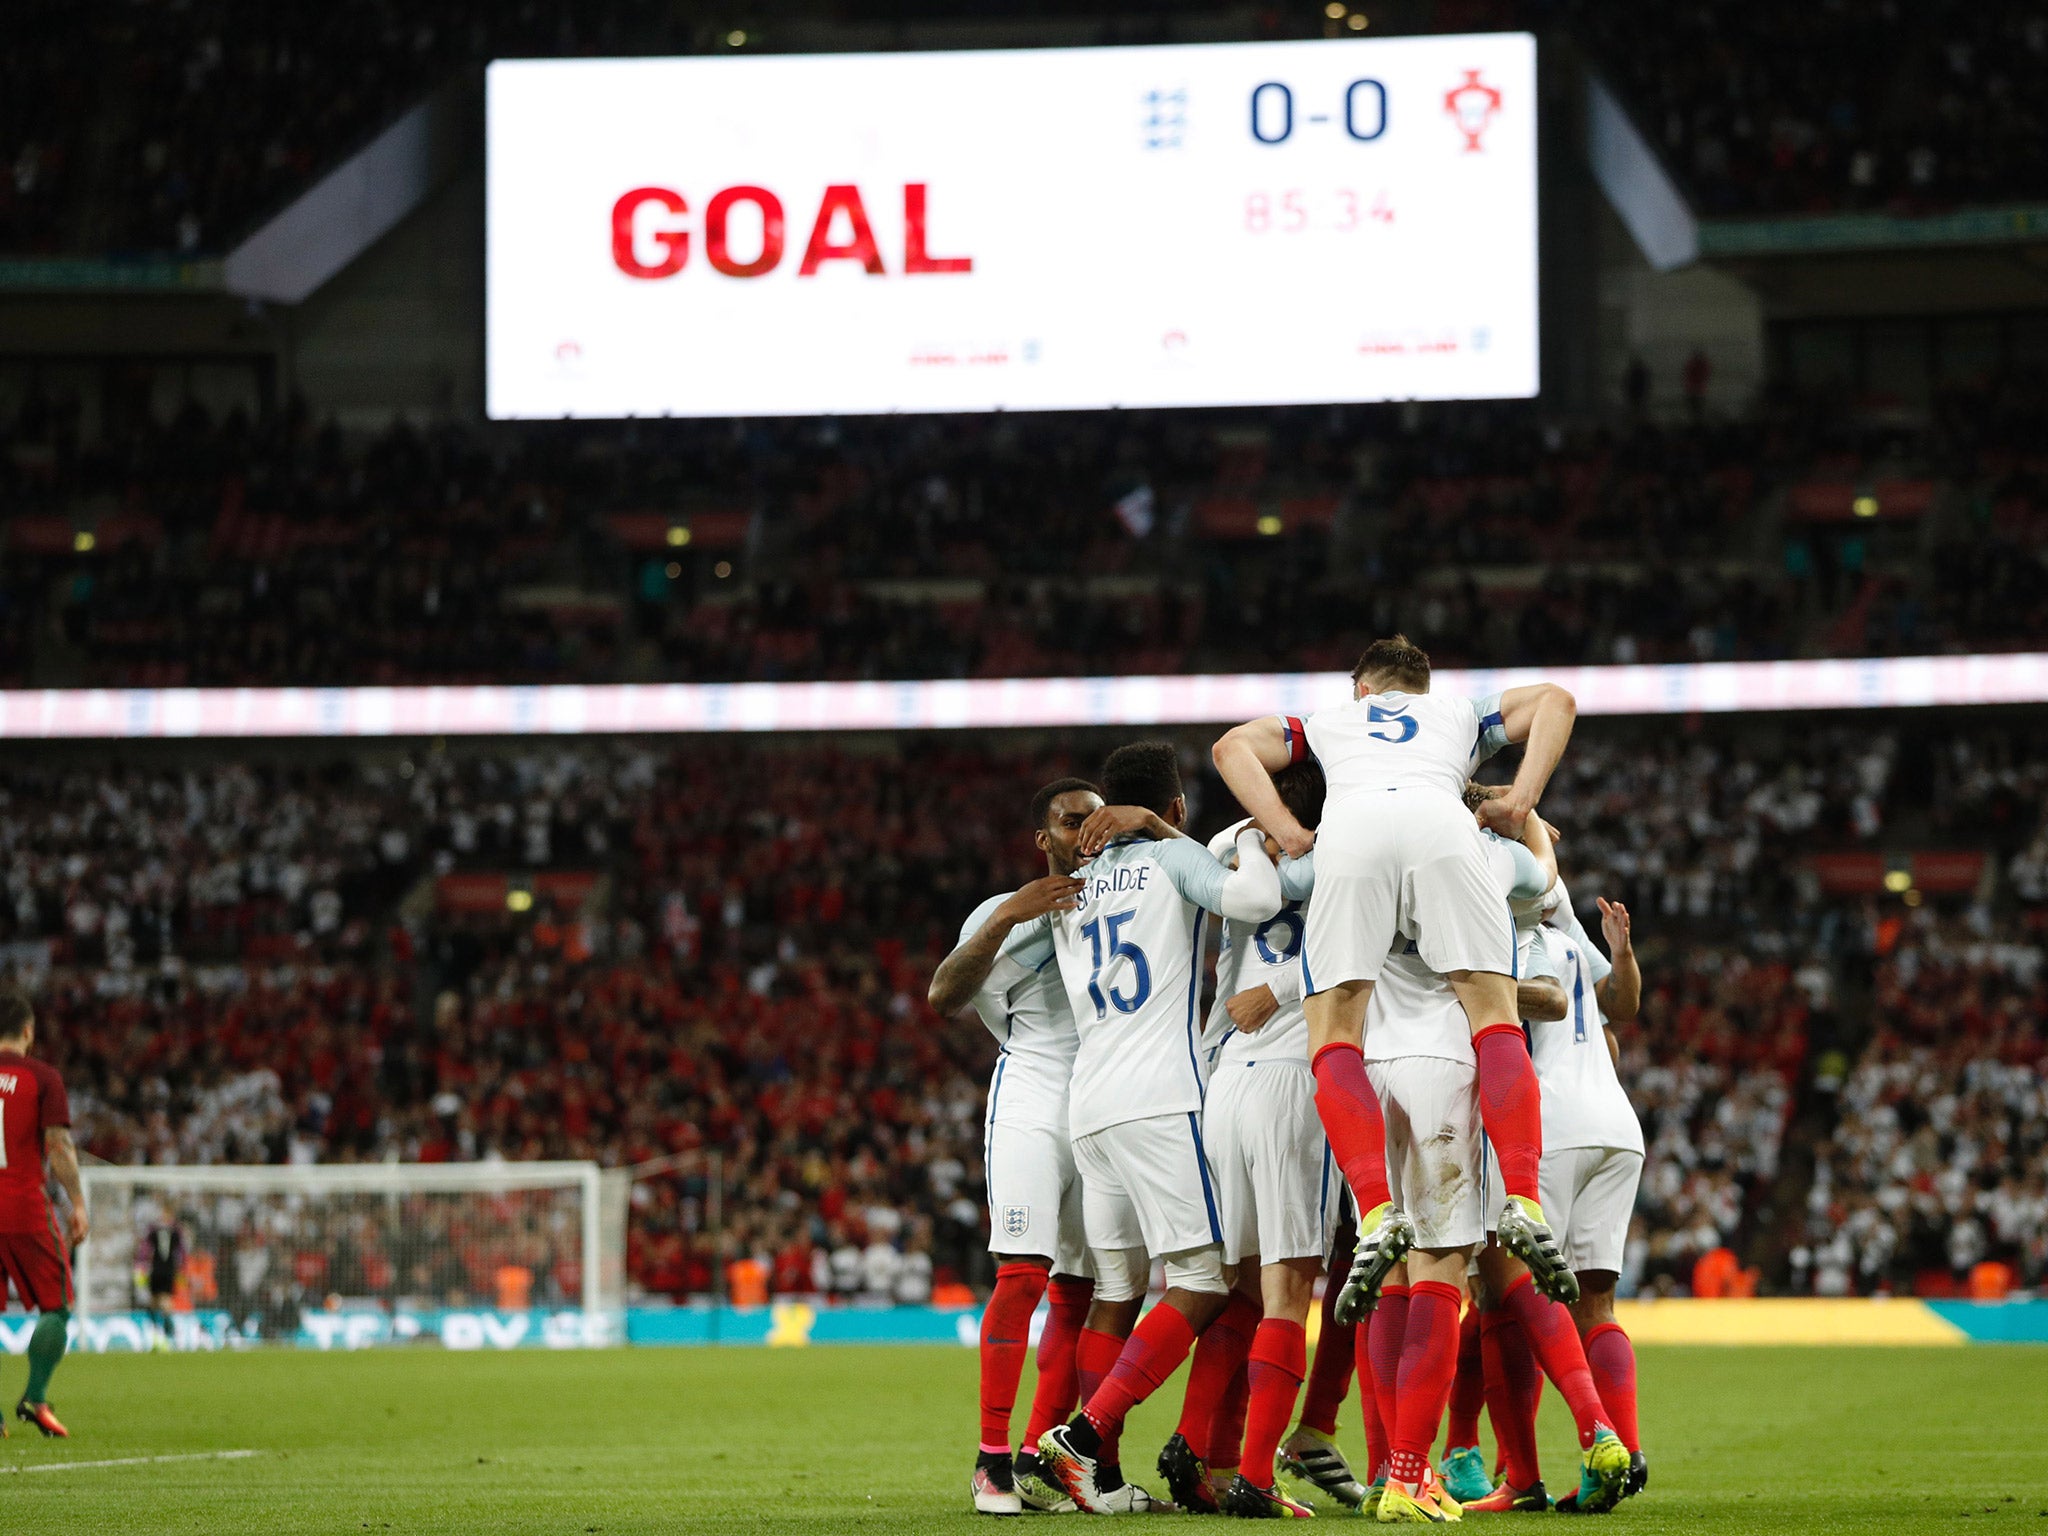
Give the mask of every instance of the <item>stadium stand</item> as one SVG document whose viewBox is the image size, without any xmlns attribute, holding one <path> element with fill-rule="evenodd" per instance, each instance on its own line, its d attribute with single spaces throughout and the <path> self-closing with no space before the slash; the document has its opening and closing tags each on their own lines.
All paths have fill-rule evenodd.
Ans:
<svg viewBox="0 0 2048 1536">
<path fill-rule="evenodd" d="M 929 971 L 982 894 L 1031 875 L 1034 855 L 1014 813 L 1039 781 L 1090 764 L 1106 740 L 967 745 L 926 740 L 492 747 L 420 754 L 11 766 L 0 777 L 6 900 L 0 903 L 0 957 L 38 980 L 51 1052 L 70 1078 L 87 1149 L 121 1163 L 591 1157 L 616 1166 L 680 1153 L 678 1168 L 637 1185 L 630 1239 L 631 1276 L 645 1294 L 680 1296 L 738 1284 L 851 1299 L 917 1298 L 937 1286 L 986 1283 L 979 1115 L 991 1045 L 971 1023 L 942 1027 L 923 1002 Z M 1651 1147 L 1628 1280 L 1644 1290 L 1687 1291 L 1704 1255 L 1737 1254 L 1773 1289 L 1818 1283 L 1814 1244 L 1778 1244 L 1786 1175 L 1817 1155 L 1831 1211 L 1880 1209 L 1898 1145 L 1935 1146 L 1956 1118 L 1870 1130 L 1907 1072 L 2017 1105 L 2011 1134 L 1968 1140 L 1969 1168 L 2000 1174 L 1983 1188 L 1985 1253 L 2037 1274 L 2043 1238 L 2039 1094 L 2007 1070 L 2039 1059 L 2038 947 L 1987 942 L 1977 891 L 1912 908 L 1841 886 L 1823 862 L 1926 838 L 1985 846 L 1993 881 L 2035 834 L 1996 807 L 2028 804 L 2038 758 L 2011 732 L 1665 732 L 1589 721 L 1548 801 L 1578 902 L 1617 896 L 1633 908 L 1648 982 L 1642 1027 L 1622 1029 L 1623 1065 Z M 333 1279 L 264 1273 L 247 1290 L 282 1312 Z M 1202 775 L 1198 826 L 1221 823 L 1227 797 Z M 1937 780 L 1956 810 L 1938 827 L 1916 809 Z M 1818 1085 L 1844 1050 L 1863 1054 L 1837 1096 Z M 719 1154 L 724 1222 L 707 1227 L 711 1152 Z M 1894 1272 L 1927 1257 L 1903 1240 Z"/>
<path fill-rule="evenodd" d="M 1907 213 L 2041 197 L 2048 184 L 2038 153 L 2039 101 L 2048 82 L 2048 22 L 2022 8 L 1944 3 L 1906 7 L 1833 4 L 1778 8 L 1709 0 L 1672 12 L 1597 0 L 1581 0 L 1570 8 L 1570 28 L 1622 89 L 1646 134 L 1705 214 L 1802 213 L 1877 209 Z"/>
<path fill-rule="evenodd" d="M 84 432 L 79 402 L 31 394 L 0 444 L 0 488 L 13 504 L 0 587 L 0 680 L 125 685 L 991 676 L 1341 668 L 1371 633 L 1405 627 L 1447 664 L 1576 664 L 2017 648 L 2048 634 L 2048 577 L 2025 551 L 2048 510 L 2048 489 L 2023 424 L 2040 391 L 2018 377 L 1956 398 L 1926 427 L 1856 426 L 1844 412 L 1780 402 L 1739 423 L 1635 421 L 1566 433 L 1524 408 L 1298 410 L 1188 420 L 1167 415 L 942 418 L 909 426 L 868 421 L 394 428 L 364 439 L 289 409 L 270 422 L 185 411 Z"/>
<path fill-rule="evenodd" d="M 491 57 L 699 52 L 727 46 L 725 28 L 632 0 L 578 8 L 573 17 L 453 0 L 406 8 L 378 2 L 333 11 L 252 6 L 240 0 L 79 7 L 25 0 L 0 99 L 0 251 L 218 254 L 435 86 Z M 1776 12 L 1711 0 L 1670 19 L 1609 0 L 1580 0 L 1566 7 L 1483 3 L 1435 10 L 1435 28 L 1563 27 L 1616 80 L 1652 141 L 1705 213 L 1802 213 L 1854 208 L 1914 212 L 2042 195 L 2037 108 L 2048 69 L 2048 29 L 2021 9 L 1948 4 L 1880 12 L 1831 5 Z M 1102 41 L 1158 38 L 1167 8 L 1134 0 L 1099 26 Z M 1261 13 L 1260 33 L 1280 37 L 1316 27 L 1319 17 Z M 920 6 L 924 19 L 990 18 L 1003 7 Z M 860 27 L 861 8 L 837 6 L 809 18 Z"/>
</svg>

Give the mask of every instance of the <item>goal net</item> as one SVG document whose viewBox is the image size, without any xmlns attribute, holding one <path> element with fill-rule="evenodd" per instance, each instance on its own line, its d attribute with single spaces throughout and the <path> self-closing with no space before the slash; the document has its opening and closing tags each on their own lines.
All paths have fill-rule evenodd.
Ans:
<svg viewBox="0 0 2048 1536">
<path fill-rule="evenodd" d="M 432 1340 L 457 1348 L 602 1345 L 622 1340 L 628 1174 L 586 1162 L 159 1167 L 96 1165 L 81 1169 L 92 1229 L 76 1260 L 77 1311 L 108 1347 L 202 1347 L 266 1341 L 333 1349 Z"/>
</svg>

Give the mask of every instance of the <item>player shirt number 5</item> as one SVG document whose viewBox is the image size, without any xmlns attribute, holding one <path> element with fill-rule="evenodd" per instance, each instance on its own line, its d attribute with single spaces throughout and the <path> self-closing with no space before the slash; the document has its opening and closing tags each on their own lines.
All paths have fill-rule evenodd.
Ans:
<svg viewBox="0 0 2048 1536">
<path fill-rule="evenodd" d="M 0 1233 L 49 1233 L 50 1219 L 43 1154 L 46 1129 L 70 1125 L 68 1102 L 60 1075 L 45 1062 L 12 1053 L 0 1053 Z"/>
<path fill-rule="evenodd" d="M 1507 744 L 1499 694 L 1477 700 L 1454 694 L 1375 693 L 1315 712 L 1306 723 L 1307 741 L 1324 768 L 1332 804 L 1360 792 L 1429 787 L 1461 796 L 1471 771 Z"/>
</svg>

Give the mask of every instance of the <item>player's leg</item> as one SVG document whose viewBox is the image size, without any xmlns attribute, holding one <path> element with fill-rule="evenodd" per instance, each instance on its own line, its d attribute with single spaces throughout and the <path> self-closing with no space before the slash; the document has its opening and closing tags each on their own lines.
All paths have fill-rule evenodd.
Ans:
<svg viewBox="0 0 2048 1536">
<path fill-rule="evenodd" d="M 1045 1128 L 995 1123 L 987 1127 L 985 1149 L 990 1218 L 989 1250 L 996 1263 L 996 1283 L 982 1314 L 980 1330 L 979 1445 L 970 1487 L 974 1510 L 988 1515 L 1021 1514 L 1023 1506 L 1015 1487 L 1010 1439 L 1011 1419 L 1028 1349 L 1031 1320 L 1047 1288 L 1059 1235 L 1062 1184 L 1069 1167 L 1058 1136 Z"/>
<path fill-rule="evenodd" d="M 1257 1291 L 1258 1267 L 1255 1254 L 1240 1266 L 1224 1309 L 1200 1334 L 1194 1347 L 1178 1426 L 1161 1451 L 1156 1465 L 1176 1504 L 1194 1513 L 1215 1513 L 1216 1504 L 1211 1489 L 1211 1434 L 1223 1404 L 1244 1378 L 1261 1311 Z"/>
<path fill-rule="evenodd" d="M 1408 1241 L 1406 1224 L 1398 1220 L 1386 1179 L 1385 1121 L 1365 1069 L 1362 1047 L 1366 1014 L 1373 986 L 1396 933 L 1398 870 L 1377 854 L 1382 830 L 1369 822 L 1357 826 L 1333 815 L 1321 829 L 1316 899 L 1310 904 L 1302 955 L 1304 999 L 1317 1112 L 1335 1161 L 1350 1188 L 1360 1218 L 1355 1274 L 1364 1267 L 1359 1283 L 1339 1304 L 1337 1317 L 1348 1325 L 1361 1318 L 1388 1266 L 1399 1261 Z"/>
<path fill-rule="evenodd" d="M 1628 1468 L 1628 1453 L 1613 1430 L 1596 1389 L 1576 1327 L 1567 1309 L 1535 1292 L 1528 1269 L 1501 1248 L 1490 1245 L 1480 1253 L 1481 1273 L 1490 1291 L 1500 1298 L 1500 1310 L 1517 1322 L 1542 1369 L 1563 1398 L 1573 1417 L 1581 1445 L 1581 1483 L 1573 1505 L 1589 1513 L 1608 1509 L 1619 1498 Z"/>
<path fill-rule="evenodd" d="M 1258 1204 L 1252 1177 L 1253 1145 L 1262 1108 L 1257 1098 L 1260 1074 L 1240 1063 L 1222 1065 L 1212 1079 L 1201 1119 L 1202 1142 L 1220 1225 L 1224 1261 L 1235 1269 L 1235 1281 L 1223 1312 L 1202 1331 L 1193 1353 L 1177 1429 L 1161 1451 L 1156 1465 L 1176 1504 L 1197 1514 L 1217 1511 L 1209 1474 L 1215 1463 L 1208 1440 L 1224 1398 L 1233 1395 L 1243 1377 L 1261 1313 L 1258 1285 Z"/>
<path fill-rule="evenodd" d="M 1361 1506 L 1367 1491 L 1335 1440 L 1338 1416 L 1356 1370 L 1357 1328 L 1336 1323 L 1333 1313 L 1342 1277 L 1348 1273 L 1355 1249 L 1355 1230 L 1346 1214 L 1340 1224 L 1326 1266 L 1327 1277 L 1320 1304 L 1321 1314 L 1319 1336 L 1304 1391 L 1299 1424 L 1281 1447 L 1281 1470 L 1322 1490 L 1349 1507 Z M 1367 1478 L 1384 1454 L 1376 1405 L 1368 1382 L 1362 1395 L 1368 1429 Z"/>
<path fill-rule="evenodd" d="M 1113 1126 L 1075 1143 L 1084 1184 L 1084 1210 L 1093 1210 L 1095 1171 L 1081 1149 L 1091 1142 L 1109 1165 L 1108 1176 L 1133 1212 L 1146 1252 L 1161 1252 L 1169 1284 L 1164 1299 L 1132 1327 L 1114 1366 L 1069 1425 L 1048 1432 L 1038 1447 L 1048 1473 L 1083 1509 L 1092 1512 L 1141 1511 L 1151 1505 L 1149 1495 L 1120 1481 L 1109 1485 L 1105 1451 L 1114 1446 L 1130 1410 L 1153 1394 L 1186 1360 L 1200 1334 L 1228 1305 L 1220 1223 L 1196 1115 L 1157 1116 Z M 1106 1282 L 1098 1253 L 1098 1304 Z M 1131 1295 L 1143 1297 L 1143 1279 L 1136 1279 Z M 1128 1273 L 1119 1279 L 1119 1290 L 1134 1284 Z M 1089 1216 L 1091 1244 L 1097 1227 Z"/>
<path fill-rule="evenodd" d="M 1541 1092 L 1515 1003 L 1515 981 L 1511 976 L 1487 971 L 1469 970 L 1446 974 L 1472 1025 L 1482 1119 L 1500 1171 L 1505 1204 L 1497 1226 L 1502 1243 L 1528 1266 L 1545 1295 L 1568 1303 L 1575 1288 L 1540 1199 L 1540 1173 L 1542 1149 Z"/>
<path fill-rule="evenodd" d="M 1073 1512 L 1074 1506 L 1060 1490 L 1045 1481 L 1036 1446 L 1045 1431 L 1061 1423 L 1073 1412 L 1080 1395 L 1079 1358 L 1081 1337 L 1096 1290 L 1086 1242 L 1081 1182 L 1068 1138 L 1055 1137 L 1062 1177 L 1058 1224 L 1058 1243 L 1046 1292 L 1048 1312 L 1036 1355 L 1037 1379 L 1025 1433 L 1012 1465 L 1017 1494 L 1027 1507 L 1045 1512 Z"/>
<path fill-rule="evenodd" d="M 1076 1138 L 1071 1146 L 1082 1190 L 1082 1217 L 1095 1288 L 1075 1346 L 1075 1366 L 1080 1403 L 1090 1401 L 1114 1368 L 1141 1312 L 1152 1269 L 1136 1207 L 1124 1186 L 1119 1169 L 1101 1133 Z M 1097 1475 L 1104 1488 L 1122 1484 L 1117 1436 L 1110 1436 L 1099 1446 Z M 1041 1434 L 1035 1446 L 1043 1463 L 1049 1440 L 1062 1428 L 1056 1424 Z M 1072 1497 L 1042 1465 L 1039 1474 L 1065 1497 Z"/>
<path fill-rule="evenodd" d="M 1431 1523 L 1458 1515 L 1459 1507 L 1442 1488 L 1431 1463 L 1431 1451 L 1444 1413 L 1456 1368 L 1459 1321 L 1464 1302 L 1464 1278 L 1469 1250 L 1418 1247 L 1407 1260 L 1409 1298 L 1395 1383 L 1395 1414 L 1390 1436 L 1389 1473 L 1377 1516 L 1382 1523 Z"/>
<path fill-rule="evenodd" d="M 48 1385 L 66 1350 L 73 1293 L 67 1250 L 53 1227 L 48 1233 L 0 1234 L 0 1295 L 10 1281 L 23 1303 L 40 1314 L 28 1342 L 28 1383 L 15 1411 L 17 1419 L 35 1426 L 45 1437 L 68 1437 L 68 1430 L 54 1414 L 48 1400 Z"/>
<path fill-rule="evenodd" d="M 1295 1257 L 1264 1264 L 1259 1272 L 1263 1314 L 1252 1347 L 1248 1367 L 1250 1394 L 1241 1468 L 1222 1501 L 1226 1513 L 1255 1518 L 1304 1518 L 1313 1512 L 1278 1490 L 1275 1466 L 1281 1438 L 1291 1420 L 1307 1367 L 1306 1321 L 1320 1264 L 1318 1257 Z"/>
<path fill-rule="evenodd" d="M 1615 1318 L 1614 1299 L 1642 1167 L 1642 1155 L 1626 1149 L 1588 1149 L 1577 1154 L 1578 1185 L 1565 1237 L 1566 1254 L 1580 1280 L 1581 1296 L 1571 1309 L 1601 1401 L 1612 1416 L 1613 1427 L 1631 1454 L 1624 1496 L 1639 1492 L 1647 1483 L 1647 1463 L 1640 1444 L 1636 1392 L 1636 1365 L 1632 1343 Z"/>
<path fill-rule="evenodd" d="M 1448 979 L 1466 1015 L 1476 1060 L 1480 1113 L 1502 1173 L 1502 1187 L 1512 1207 L 1499 1226 L 1502 1242 L 1529 1264 L 1546 1294 L 1567 1301 L 1572 1284 L 1545 1223 L 1539 1187 L 1542 1138 L 1540 1090 L 1521 1025 L 1516 992 L 1516 937 L 1512 918 L 1476 827 L 1459 807 L 1442 807 L 1416 817 L 1412 833 L 1415 848 L 1428 850 L 1409 871 L 1404 931 L 1415 932 L 1421 959 Z"/>
<path fill-rule="evenodd" d="M 1550 1505 L 1540 1474 L 1535 1425 L 1543 1375 L 1517 1321 L 1497 1305 L 1481 1278 L 1474 1287 L 1481 1314 L 1481 1344 L 1487 1404 L 1499 1451 L 1501 1480 L 1491 1494 L 1467 1507 L 1479 1512 L 1543 1511 Z"/>
<path fill-rule="evenodd" d="M 1456 1371 L 1447 1411 L 1443 1458 L 1440 1474 L 1447 1490 L 1461 1505 L 1488 1496 L 1493 1487 L 1478 1440 L 1478 1417 L 1484 1406 L 1485 1387 L 1478 1308 L 1469 1306 L 1460 1321 Z"/>
</svg>

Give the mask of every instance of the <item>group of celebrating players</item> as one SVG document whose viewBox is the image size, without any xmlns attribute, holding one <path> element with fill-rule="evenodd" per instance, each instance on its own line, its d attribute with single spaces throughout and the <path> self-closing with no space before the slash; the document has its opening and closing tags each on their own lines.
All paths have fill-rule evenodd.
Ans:
<svg viewBox="0 0 2048 1536">
<path fill-rule="evenodd" d="M 1204 847 L 1183 835 L 1187 812 L 1172 746 L 1137 742 L 1109 755 L 1099 783 L 1059 779 L 1035 794 L 1030 816 L 1049 874 L 977 908 L 930 985 L 933 1006 L 949 1016 L 972 1004 L 1002 1047 L 988 1090 L 985 1155 L 996 1284 L 981 1321 L 981 1445 L 970 1487 L 976 1511 L 994 1514 L 1184 1510 L 1273 1519 L 1313 1514 L 1277 1486 L 1280 1469 L 1383 1523 L 1439 1523 L 1473 1512 L 1609 1510 L 1648 1481 L 1636 1427 L 1634 1352 L 1612 1309 L 1644 1148 L 1604 1024 L 1634 1018 L 1642 990 L 1624 907 L 1600 900 L 1604 954 L 1576 918 L 1538 801 L 1570 738 L 1576 705 L 1564 689 L 1538 684 L 1479 700 L 1431 694 L 1428 656 L 1398 635 L 1369 646 L 1353 672 L 1353 700 L 1305 719 L 1273 715 L 1232 729 L 1214 745 L 1214 765 L 1248 815 Z M 1172 1506 L 1123 1477 L 1119 1442 L 1125 1419 L 1193 1354 L 1180 1421 L 1157 1460 Z M 1540 1475 L 1534 1420 L 1546 1376 L 1568 1404 L 1580 1441 L 1579 1484 L 1553 1506 Z M 1360 1480 L 1332 1437 L 1359 1357 L 1371 1476 Z M 1039 1302 L 1049 1301 L 1024 1448 L 1012 1455 L 1009 1425 Z M 1491 790 L 1471 782 L 1477 765 L 1511 743 L 1524 747 L 1512 784 Z M 1214 1006 L 1200 1017 L 1208 915 L 1222 919 Z M 1491 1471 L 1477 1442 L 1481 1406 L 1492 1420 L 1500 1458 Z M 1328 1272 L 1312 1364 L 1306 1330 L 1318 1275 Z M 1139 1316 L 1156 1264 L 1164 1266 L 1164 1300 Z M 1431 1455 L 1448 1408 L 1445 1458 Z"/>
</svg>

